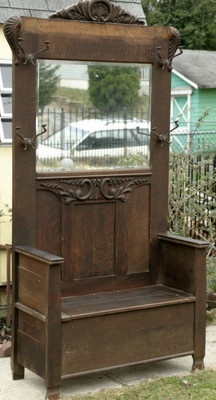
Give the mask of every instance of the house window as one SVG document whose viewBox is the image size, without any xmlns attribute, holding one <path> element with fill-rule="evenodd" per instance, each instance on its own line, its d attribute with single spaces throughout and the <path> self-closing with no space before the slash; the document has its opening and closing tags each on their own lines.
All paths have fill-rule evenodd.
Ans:
<svg viewBox="0 0 216 400">
<path fill-rule="evenodd" d="M 179 127 L 176 131 L 176 133 L 179 132 L 183 132 L 187 133 L 190 132 L 191 114 L 191 96 L 192 92 L 191 88 L 187 88 L 181 87 L 179 88 L 173 88 L 171 91 L 171 130 L 174 126 L 174 121 L 178 121 Z"/>
<path fill-rule="evenodd" d="M 12 67 L 11 62 L 7 61 L 1 61 L 0 64 L 0 144 L 11 143 L 12 141 Z"/>
</svg>

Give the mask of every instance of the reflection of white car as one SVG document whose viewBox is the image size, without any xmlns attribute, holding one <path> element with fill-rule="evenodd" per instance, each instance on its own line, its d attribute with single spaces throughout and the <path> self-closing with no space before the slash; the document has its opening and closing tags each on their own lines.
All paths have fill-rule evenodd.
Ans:
<svg viewBox="0 0 216 400">
<path fill-rule="evenodd" d="M 127 154 L 138 154 L 149 157 L 149 149 L 150 137 L 149 122 L 145 121 L 129 120 L 125 121 L 121 120 L 116 122 L 105 120 L 83 120 L 67 125 L 63 130 L 59 131 L 45 140 L 38 146 L 37 155 L 38 159 L 66 158 L 70 157 L 75 161 L 77 160 L 85 162 L 91 159 L 108 158 L 119 158 Z"/>
</svg>

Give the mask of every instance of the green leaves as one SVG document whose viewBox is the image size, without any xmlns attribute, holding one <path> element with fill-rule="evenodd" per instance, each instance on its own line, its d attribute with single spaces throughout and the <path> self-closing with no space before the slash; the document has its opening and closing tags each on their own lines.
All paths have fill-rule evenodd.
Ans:
<svg viewBox="0 0 216 400">
<path fill-rule="evenodd" d="M 142 0 L 143 9 L 146 16 L 148 25 L 171 25 L 178 29 L 182 38 L 182 44 L 184 48 L 191 49 L 216 50 L 216 25 L 215 21 L 216 9 L 216 4 L 215 0 L 158 0 Z"/>
<path fill-rule="evenodd" d="M 39 65 L 39 100 L 38 98 L 39 103 L 39 107 L 43 114 L 44 107 L 49 104 L 49 103 L 52 98 L 52 97 L 56 90 L 59 78 L 56 74 L 57 69 L 58 70 L 59 66 L 54 66 L 44 63 L 46 62 L 41 61 Z"/>
<path fill-rule="evenodd" d="M 92 104 L 101 111 L 108 113 L 125 109 L 135 106 L 138 99 L 138 94 L 140 86 L 139 75 L 139 71 L 136 67 L 108 66 L 101 65 L 97 66 L 88 66 L 89 80 L 89 93 Z"/>
</svg>

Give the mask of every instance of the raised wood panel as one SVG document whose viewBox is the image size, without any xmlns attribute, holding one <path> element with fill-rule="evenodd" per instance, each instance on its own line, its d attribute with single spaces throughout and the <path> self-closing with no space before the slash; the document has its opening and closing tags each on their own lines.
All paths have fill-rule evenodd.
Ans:
<svg viewBox="0 0 216 400">
<path fill-rule="evenodd" d="M 112 200 L 71 202 L 67 205 L 59 198 L 59 194 L 50 190 L 38 190 L 37 205 L 37 229 L 38 233 L 37 242 L 38 248 L 64 257 L 65 261 L 62 271 L 63 286 L 76 281 L 93 278 L 117 276 L 147 272 L 149 263 L 149 218 L 150 184 L 147 183 L 133 190 L 126 201 Z M 53 183 L 53 187 L 58 187 L 57 183 Z"/>
<path fill-rule="evenodd" d="M 75 206 L 73 219 L 75 227 L 74 241 L 71 245 L 73 254 L 75 258 L 74 263 L 74 278 L 79 279 L 100 276 L 113 275 L 115 261 L 114 257 L 115 233 L 115 203 L 94 203 L 90 204 L 79 204 Z M 70 212 L 69 207 L 66 211 Z"/>
</svg>

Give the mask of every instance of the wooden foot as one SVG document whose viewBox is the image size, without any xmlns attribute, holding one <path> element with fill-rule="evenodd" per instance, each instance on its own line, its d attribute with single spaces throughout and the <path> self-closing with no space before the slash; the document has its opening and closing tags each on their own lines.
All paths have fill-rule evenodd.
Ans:
<svg viewBox="0 0 216 400">
<path fill-rule="evenodd" d="M 49 388 L 47 389 L 47 393 L 45 399 L 46 400 L 59 400 L 60 398 L 60 387 L 52 387 L 54 388 Z"/>
<path fill-rule="evenodd" d="M 11 364 L 12 374 L 13 380 L 25 379 L 24 378 L 24 367 L 19 364 L 15 363 L 12 362 Z"/>
<path fill-rule="evenodd" d="M 196 369 L 200 370 L 203 370 L 204 368 L 204 357 L 199 357 L 193 356 L 193 360 L 192 371 L 193 373 Z"/>
</svg>

